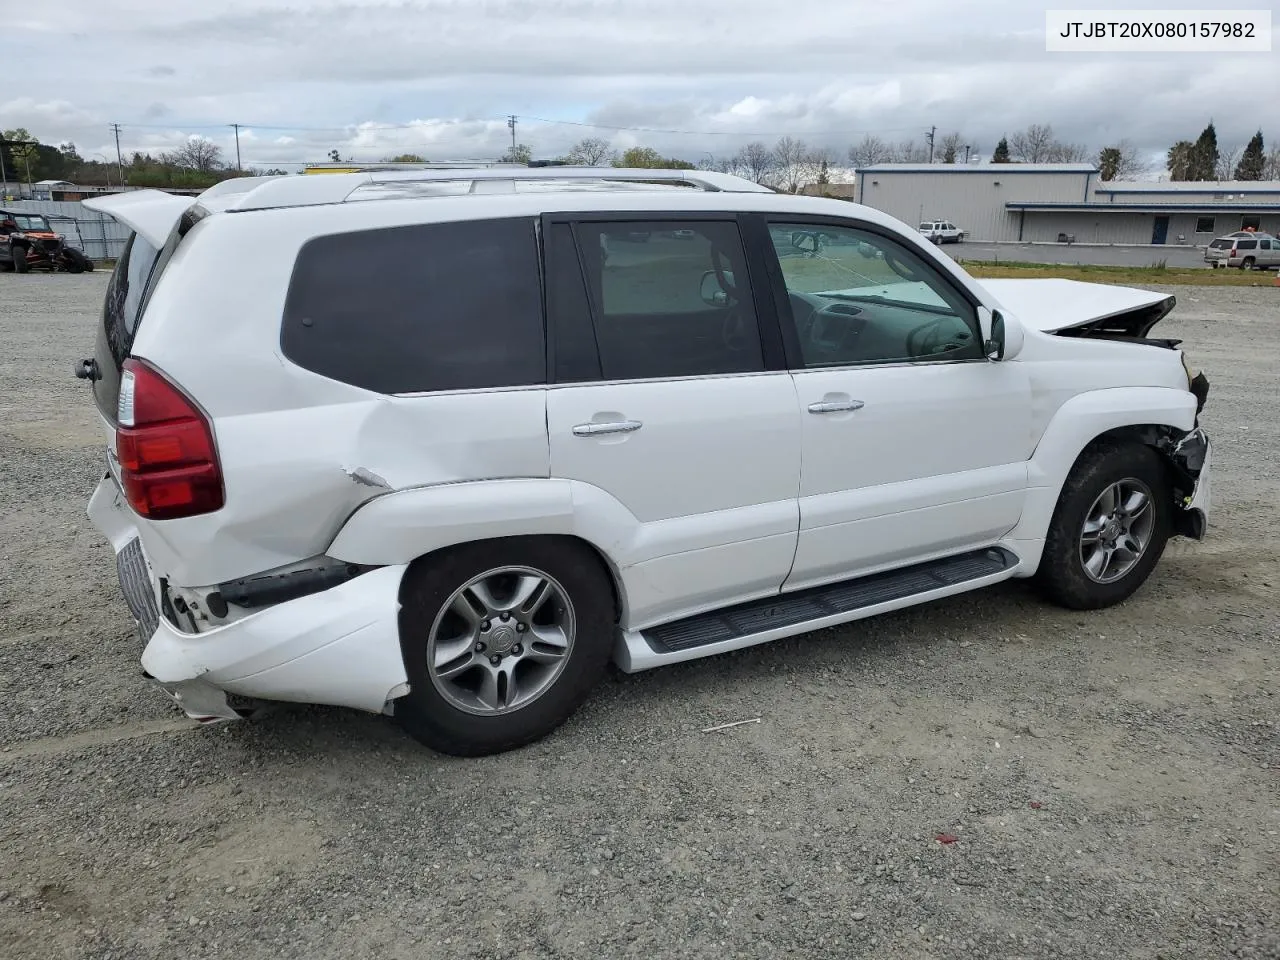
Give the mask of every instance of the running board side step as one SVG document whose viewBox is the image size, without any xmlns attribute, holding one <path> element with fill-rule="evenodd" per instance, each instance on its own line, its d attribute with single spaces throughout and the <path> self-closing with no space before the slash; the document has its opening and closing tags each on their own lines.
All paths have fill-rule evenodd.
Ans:
<svg viewBox="0 0 1280 960">
<path fill-rule="evenodd" d="M 708 656 L 869 617 L 996 583 L 1011 577 L 1021 561 L 1013 552 L 1003 547 L 993 547 L 787 594 L 772 596 L 636 631 L 624 631 L 615 658 L 624 672 L 636 672 L 670 663 Z"/>
</svg>

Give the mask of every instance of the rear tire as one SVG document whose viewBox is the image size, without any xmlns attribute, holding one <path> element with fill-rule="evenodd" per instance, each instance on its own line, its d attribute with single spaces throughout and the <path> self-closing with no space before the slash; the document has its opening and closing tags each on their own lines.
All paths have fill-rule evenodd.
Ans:
<svg viewBox="0 0 1280 960">
<path fill-rule="evenodd" d="M 1243 270 L 1253 270 L 1256 262 L 1254 257 L 1247 257 L 1242 261 L 1240 269 Z"/>
<path fill-rule="evenodd" d="M 586 546 L 564 538 L 512 537 L 460 545 L 418 561 L 407 571 L 401 591 L 400 633 L 403 656 L 411 693 L 395 702 L 395 716 L 407 733 L 432 750 L 457 756 L 477 756 L 504 752 L 539 740 L 554 731 L 579 707 L 602 676 L 610 657 L 616 628 L 611 580 L 598 557 Z M 521 590 L 538 578 L 544 582 L 523 601 Z"/>
<path fill-rule="evenodd" d="M 1101 442 L 1085 452 L 1076 463 L 1061 490 L 1036 578 L 1038 585 L 1051 601 L 1072 610 L 1103 609 L 1126 600 L 1144 583 L 1159 560 L 1172 531 L 1172 494 L 1165 468 L 1154 451 L 1138 442 Z"/>
</svg>

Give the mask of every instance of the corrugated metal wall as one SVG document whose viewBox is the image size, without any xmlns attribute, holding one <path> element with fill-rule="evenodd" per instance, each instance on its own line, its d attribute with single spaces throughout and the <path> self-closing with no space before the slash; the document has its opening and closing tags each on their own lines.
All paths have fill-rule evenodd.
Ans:
<svg viewBox="0 0 1280 960">
<path fill-rule="evenodd" d="M 1085 201 L 1088 174 L 1081 172 L 1012 173 L 1013 164 L 1005 169 L 997 171 L 949 172 L 929 173 L 873 171 L 860 175 L 858 202 L 879 209 L 913 226 L 925 219 L 938 218 L 950 220 L 966 232 L 968 238 L 979 241 L 1018 240 L 1018 213 L 1007 211 L 1004 204 L 1014 201 L 1060 202 L 1077 203 Z"/>
<path fill-rule="evenodd" d="M 130 233 L 129 229 L 108 216 L 87 209 L 79 202 L 25 200 L 5 202 L 4 207 L 15 211 L 41 214 L 50 218 L 53 229 L 65 236 L 68 245 L 79 248 L 92 260 L 116 259 L 122 251 Z"/>
<path fill-rule="evenodd" d="M 1073 234 L 1076 243 L 1149 244 L 1153 242 L 1154 222 L 1157 214 L 1153 212 L 1113 213 L 1027 211 L 1023 232 L 1024 241 L 1057 241 L 1059 233 Z M 1236 214 L 1208 213 L 1168 213 L 1169 221 L 1165 243 L 1171 246 L 1204 246 L 1214 238 L 1240 229 L 1240 216 Z M 1280 235 L 1280 214 L 1262 214 L 1260 230 Z M 1213 217 L 1213 231 L 1204 233 L 1195 232 L 1199 217 Z"/>
</svg>

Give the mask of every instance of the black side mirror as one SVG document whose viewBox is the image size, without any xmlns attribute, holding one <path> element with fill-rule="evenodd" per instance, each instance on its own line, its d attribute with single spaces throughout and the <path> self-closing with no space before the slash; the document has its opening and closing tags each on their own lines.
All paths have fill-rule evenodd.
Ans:
<svg viewBox="0 0 1280 960">
<path fill-rule="evenodd" d="M 1003 359 L 1005 352 L 1005 321 L 1000 311 L 992 311 L 991 334 L 984 346 L 987 358 L 994 361 Z"/>
</svg>

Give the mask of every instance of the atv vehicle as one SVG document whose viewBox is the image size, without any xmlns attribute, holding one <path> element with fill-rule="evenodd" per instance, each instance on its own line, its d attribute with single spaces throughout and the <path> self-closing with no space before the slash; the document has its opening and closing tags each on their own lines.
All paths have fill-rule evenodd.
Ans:
<svg viewBox="0 0 1280 960">
<path fill-rule="evenodd" d="M 93 262 L 81 251 L 66 245 L 63 235 L 54 232 L 44 215 L 0 210 L 0 266 L 11 265 L 17 273 L 25 273 L 34 268 L 41 268 L 53 271 L 64 270 L 71 273 L 79 273 L 94 270 Z"/>
</svg>

